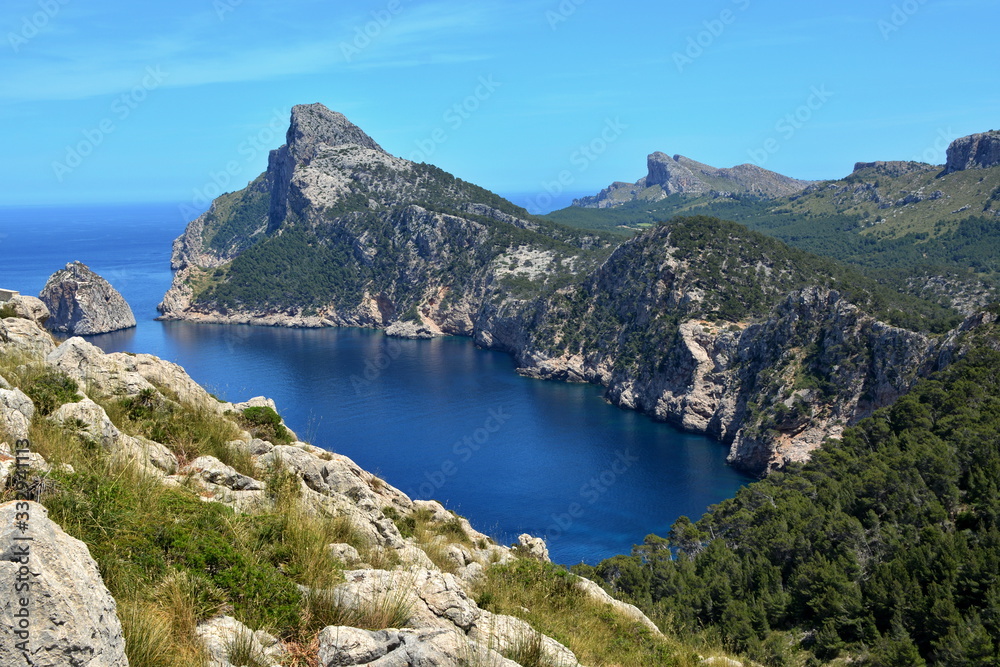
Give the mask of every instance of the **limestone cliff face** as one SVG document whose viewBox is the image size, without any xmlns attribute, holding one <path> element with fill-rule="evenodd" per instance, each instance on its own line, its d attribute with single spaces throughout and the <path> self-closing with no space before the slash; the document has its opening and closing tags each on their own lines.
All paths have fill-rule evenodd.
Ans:
<svg viewBox="0 0 1000 667">
<path fill-rule="evenodd" d="M 84 335 L 106 333 L 136 326 L 136 321 L 131 309 L 123 297 L 105 280 L 80 262 L 71 262 L 51 276 L 39 296 L 50 312 L 50 317 L 46 323 L 49 329 L 55 332 Z"/>
<path fill-rule="evenodd" d="M 945 172 L 950 173 L 970 169 L 984 169 L 1000 165 L 1000 131 L 991 131 L 972 135 L 955 140 L 948 148 Z"/>
<path fill-rule="evenodd" d="M 588 208 L 609 208 L 636 200 L 656 201 L 677 193 L 701 195 L 713 192 L 719 195 L 747 194 L 767 198 L 776 198 L 790 195 L 800 191 L 812 183 L 787 177 L 751 164 L 744 164 L 721 169 L 704 164 L 680 155 L 670 156 L 661 152 L 654 152 L 647 157 L 647 175 L 635 183 L 616 182 L 596 195 L 575 200 L 573 205 Z"/>
<path fill-rule="evenodd" d="M 828 286 L 793 287 L 797 279 L 787 273 L 793 268 L 760 249 L 760 263 L 746 274 L 745 282 L 773 294 L 770 304 L 748 320 L 719 318 L 718 291 L 702 281 L 707 272 L 703 257 L 692 257 L 671 248 L 671 230 L 626 243 L 583 285 L 568 288 L 528 309 L 489 312 L 476 328 L 477 343 L 514 353 L 522 373 L 536 378 L 597 383 L 607 388 L 607 397 L 616 404 L 718 439 L 730 447 L 729 461 L 747 471 L 759 474 L 804 460 L 828 437 L 838 437 L 845 427 L 896 401 L 922 375 L 948 362 L 958 331 L 947 337 L 934 337 L 885 324 Z M 726 248 L 703 246 L 705 255 Z M 981 315 L 969 319 L 968 329 Z M 740 279 L 734 271 L 727 280 Z"/>
</svg>

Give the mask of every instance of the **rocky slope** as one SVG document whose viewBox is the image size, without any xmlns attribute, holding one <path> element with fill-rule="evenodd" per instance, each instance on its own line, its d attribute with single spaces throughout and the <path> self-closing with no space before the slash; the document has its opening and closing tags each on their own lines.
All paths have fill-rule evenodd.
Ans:
<svg viewBox="0 0 1000 667">
<path fill-rule="evenodd" d="M 321 592 L 299 585 L 304 602 L 319 594 L 336 603 L 340 619 L 356 618 L 379 600 L 392 600 L 402 614 L 403 629 L 352 625 L 346 621 L 321 629 L 304 658 L 325 666 L 373 664 L 424 667 L 465 664 L 519 665 L 509 657 L 528 639 L 537 649 L 537 658 L 567 666 L 579 664 L 574 653 L 521 618 L 488 611 L 475 602 L 473 591 L 490 566 L 548 557 L 543 541 L 524 534 L 515 548 L 500 546 L 434 501 L 414 501 L 343 456 L 289 438 L 276 443 L 254 437 L 236 417 L 246 407 L 273 405 L 262 399 L 235 405 L 218 401 L 190 379 L 180 367 L 149 355 L 107 354 L 76 336 L 57 345 L 34 319 L 0 319 L 0 366 L 9 379 L 0 379 L 0 501 L 19 493 L 22 500 L 0 504 L 0 587 L 12 591 L 17 580 L 29 580 L 30 633 L 23 646 L 13 633 L 19 608 L 9 602 L 0 608 L 0 667 L 37 665 L 128 666 L 126 652 L 153 638 L 136 632 L 135 600 L 115 603 L 86 544 L 66 534 L 49 516 L 44 504 L 52 500 L 78 530 L 94 521 L 125 521 L 125 517 L 106 517 L 85 499 L 89 483 L 105 484 L 104 502 L 113 502 L 114 489 L 124 484 L 162 485 L 178 494 L 172 504 L 183 509 L 185 497 L 233 509 L 230 521 L 273 522 L 281 496 L 292 489 L 304 515 L 348 522 L 353 543 L 329 543 L 325 548 L 344 569 L 338 585 Z M 243 463 L 244 473 L 210 455 L 189 460 L 182 450 L 125 431 L 138 423 L 122 417 L 114 406 L 152 406 L 225 422 L 241 436 L 227 444 L 228 455 Z M 256 664 L 287 664 L 291 645 L 230 615 L 201 611 L 192 638 L 213 666 L 238 667 L 252 654 Z M 659 629 L 634 607 L 614 600 L 593 583 L 567 575 L 579 598 L 599 606 L 611 620 L 659 636 Z M 89 471 L 15 451 L 29 435 L 41 437 L 55 459 L 73 455 L 66 443 L 78 439 L 89 453 L 75 460 Z M 28 393 L 40 398 L 39 382 L 50 388 L 53 376 L 77 382 L 75 392 L 36 407 Z M 124 561 L 143 558 L 138 536 L 132 533 Z M 175 571 L 149 592 L 154 599 L 179 576 Z M 31 538 L 30 558 L 17 552 L 21 534 Z M 117 548 L 102 555 L 108 568 L 120 557 Z M 221 594 L 205 580 L 200 596 Z M 183 542 L 172 545 L 190 552 L 198 543 Z M 404 535 L 403 527 L 420 525 L 418 534 Z M 172 530 L 164 527 L 140 526 L 134 530 Z M 156 496 L 148 485 L 144 497 Z"/>
<path fill-rule="evenodd" d="M 635 409 L 690 431 L 707 434 L 730 445 L 730 462 L 758 474 L 804 459 L 828 437 L 837 437 L 844 427 L 895 401 L 918 378 L 951 359 L 949 351 L 959 332 L 977 326 L 984 316 L 975 314 L 953 333 L 939 337 L 891 326 L 874 315 L 870 296 L 849 277 L 808 265 L 809 258 L 765 237 L 749 234 L 732 223 L 693 220 L 665 225 L 623 244 L 584 284 L 568 287 L 540 303 L 526 316 L 495 312 L 476 332 L 477 343 L 514 353 L 522 373 L 538 378 L 593 382 L 607 387 L 607 397 L 620 406 Z"/>
<path fill-rule="evenodd" d="M 54 332 L 82 335 L 106 333 L 137 326 L 134 314 L 122 295 L 103 278 L 92 271 L 81 262 L 71 262 L 50 277 L 39 295 L 51 314 L 47 326 Z"/>
<path fill-rule="evenodd" d="M 703 164 L 680 155 L 669 156 L 661 152 L 654 152 L 647 157 L 647 175 L 634 183 L 616 182 L 596 195 L 575 200 L 572 205 L 587 208 L 609 208 L 633 201 L 656 202 L 674 194 L 702 195 L 712 193 L 717 196 L 728 197 L 737 194 L 768 198 L 776 198 L 790 195 L 800 191 L 812 183 L 787 177 L 751 164 L 744 164 L 722 169 Z"/>
</svg>

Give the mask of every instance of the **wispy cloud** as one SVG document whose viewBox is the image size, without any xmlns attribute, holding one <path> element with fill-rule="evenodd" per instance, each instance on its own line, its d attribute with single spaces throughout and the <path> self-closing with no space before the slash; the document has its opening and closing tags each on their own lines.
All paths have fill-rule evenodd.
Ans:
<svg viewBox="0 0 1000 667">
<path fill-rule="evenodd" d="M 123 19 L 82 12 L 63 17 L 62 34 L 41 39 L 23 54 L 0 63 L 0 97 L 12 102 L 71 100 L 125 92 L 135 85 L 147 66 L 160 67 L 168 75 L 163 87 L 179 87 L 232 82 L 264 81 L 290 76 L 348 69 L 410 68 L 425 65 L 448 65 L 485 60 L 492 57 L 477 37 L 516 14 L 509 7 L 493 2 L 465 6 L 439 2 L 421 4 L 404 2 L 400 10 L 358 58 L 348 61 L 342 49 L 372 18 L 371 13 L 316 15 L 313 21 L 287 30 L 295 39 L 275 43 L 266 30 L 273 25 L 250 21 L 243 27 L 234 12 L 273 11 L 265 5 L 252 11 L 250 3 L 241 4 L 223 24 L 211 10 L 187 15 L 182 23 L 165 27 L 153 26 L 143 31 L 135 27 L 112 41 L 101 33 L 114 32 L 107 23 Z"/>
</svg>

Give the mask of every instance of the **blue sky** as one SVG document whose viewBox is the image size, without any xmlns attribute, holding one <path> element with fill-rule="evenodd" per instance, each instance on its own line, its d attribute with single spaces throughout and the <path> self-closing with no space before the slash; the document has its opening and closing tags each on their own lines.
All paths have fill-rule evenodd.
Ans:
<svg viewBox="0 0 1000 667">
<path fill-rule="evenodd" d="M 425 160 L 494 191 L 545 200 L 546 191 L 594 192 L 614 181 L 643 177 L 646 154 L 658 150 L 722 167 L 750 161 L 800 179 L 842 178 L 858 160 L 919 159 L 942 163 L 948 140 L 1000 126 L 1000 43 L 983 29 L 1000 21 L 1000 4 L 993 0 L 843 0 L 838 3 L 732 0 L 692 3 L 628 0 L 544 0 L 463 2 L 408 0 L 174 0 L 164 4 L 110 0 L 5 0 L 0 11 L 0 118 L 4 136 L 0 204 L 162 201 L 196 204 L 219 189 L 236 190 L 266 168 L 267 150 L 281 144 L 292 104 L 319 102 L 344 113 L 394 155 Z"/>
</svg>

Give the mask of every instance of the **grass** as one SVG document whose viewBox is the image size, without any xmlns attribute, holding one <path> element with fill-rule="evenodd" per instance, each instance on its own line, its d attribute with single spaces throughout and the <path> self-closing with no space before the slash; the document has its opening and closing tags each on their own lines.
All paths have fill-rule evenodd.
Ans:
<svg viewBox="0 0 1000 667">
<path fill-rule="evenodd" d="M 254 635 L 248 632 L 242 632 L 231 637 L 225 644 L 226 656 L 230 664 L 242 667 L 270 667 L 270 662 L 256 646 Z"/>
<path fill-rule="evenodd" d="M 459 567 L 449 555 L 449 547 L 456 544 L 472 546 L 472 540 L 466 532 L 460 519 L 455 515 L 444 521 L 434 521 L 432 512 L 427 509 L 418 509 L 404 516 L 391 506 L 382 509 L 384 515 L 393 520 L 404 539 L 412 537 L 438 569 L 455 574 Z"/>
<path fill-rule="evenodd" d="M 353 603 L 347 600 L 340 592 L 329 589 L 311 589 L 304 599 L 306 626 L 310 632 L 316 632 L 328 626 L 348 626 L 371 630 L 408 627 L 413 603 L 410 594 L 412 586 L 402 585 L 396 589 L 384 591 L 374 598 L 365 598 Z"/>
<path fill-rule="evenodd" d="M 111 420 L 122 432 L 135 436 L 141 436 L 165 445 L 177 456 L 181 465 L 205 455 L 213 456 L 243 474 L 254 477 L 259 474 L 251 455 L 244 450 L 228 446 L 228 442 L 239 439 L 240 430 L 234 423 L 202 407 L 186 405 L 164 396 L 158 391 L 147 389 L 135 396 L 127 397 L 99 396 L 94 400 L 103 407 Z"/>
<path fill-rule="evenodd" d="M 622 667 L 634 665 L 692 667 L 699 664 L 699 658 L 691 649 L 675 639 L 656 636 L 645 626 L 620 616 L 608 605 L 594 600 L 575 585 L 576 577 L 552 564 L 526 559 L 519 559 L 509 564 L 491 566 L 474 591 L 478 606 L 493 612 L 522 618 L 539 631 L 570 648 L 582 663 L 592 667 Z M 526 637 L 511 649 L 509 657 L 524 665 L 538 665 L 549 667 L 541 650 L 540 638 Z"/>
</svg>

